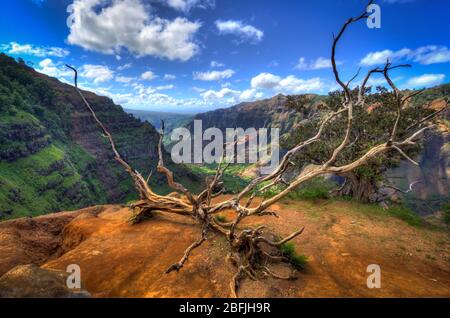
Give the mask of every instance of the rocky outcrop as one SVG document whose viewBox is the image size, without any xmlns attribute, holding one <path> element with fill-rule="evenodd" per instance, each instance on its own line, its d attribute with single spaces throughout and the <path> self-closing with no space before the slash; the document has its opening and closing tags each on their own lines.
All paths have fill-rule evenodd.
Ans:
<svg viewBox="0 0 450 318">
<path fill-rule="evenodd" d="M 26 264 L 35 264 L 40 265 L 49 260 L 58 257 L 62 252 L 63 241 L 61 236 L 66 225 L 79 216 L 83 214 L 89 214 L 96 215 L 104 210 L 105 207 L 91 207 L 74 212 L 64 212 L 49 214 L 35 218 L 21 218 L 0 223 L 0 276 L 16 266 Z"/>
</svg>

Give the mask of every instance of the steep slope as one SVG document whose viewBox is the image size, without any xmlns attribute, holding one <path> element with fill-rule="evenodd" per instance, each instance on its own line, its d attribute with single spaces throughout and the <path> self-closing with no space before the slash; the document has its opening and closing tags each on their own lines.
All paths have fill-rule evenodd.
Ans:
<svg viewBox="0 0 450 318">
<path fill-rule="evenodd" d="M 115 162 L 109 145 L 88 113 L 73 87 L 35 71 L 23 63 L 1 54 L 0 59 L 0 219 L 28 215 L 30 210 L 33 215 L 62 210 L 75 209 L 95 204 L 110 202 L 127 202 L 136 196 L 131 179 Z M 98 96 L 89 92 L 84 92 L 87 98 L 115 138 L 119 151 L 141 173 L 148 174 L 156 163 L 158 134 L 151 124 L 143 122 L 124 112 L 120 106 L 114 104 L 109 98 Z M 151 181 L 157 184 L 159 176 L 155 176 Z M 168 192 L 163 186 L 155 189 Z"/>
</svg>

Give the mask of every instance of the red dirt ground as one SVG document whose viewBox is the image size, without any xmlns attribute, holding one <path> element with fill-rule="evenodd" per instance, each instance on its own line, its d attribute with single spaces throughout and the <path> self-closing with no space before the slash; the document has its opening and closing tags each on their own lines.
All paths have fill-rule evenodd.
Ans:
<svg viewBox="0 0 450 318">
<path fill-rule="evenodd" d="M 450 236 L 448 230 L 413 227 L 398 219 L 365 211 L 365 206 L 347 202 L 287 202 L 273 206 L 273 210 L 277 210 L 281 218 L 265 217 L 254 217 L 246 221 L 247 225 L 268 224 L 272 230 L 281 235 L 286 235 L 305 225 L 305 232 L 294 240 L 298 252 L 308 255 L 309 261 L 306 270 L 294 281 L 282 281 L 274 279 L 255 281 L 245 279 L 239 292 L 241 297 L 450 297 Z M 33 219 L 39 224 L 52 218 L 62 224 L 68 223 L 58 237 L 46 237 L 42 233 L 34 237 L 28 228 L 27 241 L 53 242 L 58 241 L 59 249 L 49 248 L 52 252 L 47 261 L 30 253 L 33 245 L 25 245 L 20 241 L 24 238 L 22 220 L 5 222 L 0 225 L 0 268 L 3 272 L 14 265 L 26 263 L 38 263 L 44 268 L 64 270 L 70 264 L 80 264 L 82 284 L 94 297 L 229 297 L 229 282 L 235 269 L 225 261 L 227 246 L 223 238 L 212 235 L 204 245 L 194 251 L 182 270 L 178 273 L 164 274 L 167 267 L 179 260 L 185 250 L 200 234 L 199 228 L 190 221 L 180 217 L 158 215 L 138 225 L 131 225 L 127 222 L 132 213 L 129 209 L 121 206 L 103 206 L 71 213 L 55 214 Z M 381 289 L 369 289 L 366 285 L 366 269 L 369 264 L 381 265 Z M 285 274 L 288 269 L 287 265 L 276 265 L 273 270 Z"/>
</svg>

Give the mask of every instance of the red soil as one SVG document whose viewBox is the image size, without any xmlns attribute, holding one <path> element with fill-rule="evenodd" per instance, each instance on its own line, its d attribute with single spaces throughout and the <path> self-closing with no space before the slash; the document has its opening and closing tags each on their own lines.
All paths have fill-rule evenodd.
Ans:
<svg viewBox="0 0 450 318">
<path fill-rule="evenodd" d="M 302 235 L 294 240 L 298 251 L 307 255 L 310 259 L 306 269 L 296 281 L 282 281 L 274 279 L 255 281 L 245 279 L 239 293 L 240 297 L 427 297 L 431 296 L 450 297 L 450 237 L 449 232 L 412 227 L 400 220 L 385 216 L 374 216 L 357 211 L 353 203 L 335 202 L 317 204 L 290 202 L 273 206 L 281 218 L 255 217 L 246 221 L 247 225 L 268 224 L 272 230 L 281 235 L 286 235 L 303 226 L 307 228 Z M 68 223 L 59 237 L 59 247 L 50 260 L 43 262 L 42 258 L 22 257 L 34 249 L 32 245 L 25 246 L 16 238 L 16 247 L 10 243 L 8 250 L 0 246 L 0 270 L 17 264 L 36 262 L 44 268 L 64 270 L 70 264 L 80 264 L 82 284 L 94 297 L 229 297 L 229 282 L 236 269 L 225 261 L 227 245 L 223 238 L 211 234 L 207 242 L 193 252 L 188 261 L 180 272 L 164 273 L 169 266 L 180 259 L 184 251 L 200 234 L 199 228 L 192 222 L 181 217 L 158 215 L 138 225 L 131 225 L 127 222 L 132 213 L 129 209 L 118 206 L 106 206 L 99 208 L 35 218 L 37 223 L 50 218 L 64 220 Z M 381 289 L 369 289 L 366 285 L 366 269 L 369 264 L 381 265 Z M 15 227 L 4 223 L 0 228 L 0 238 L 7 239 Z M 29 232 L 27 240 L 37 240 L 41 245 L 49 238 Z M 272 269 L 283 274 L 289 269 L 287 265 L 277 265 Z M 8 253 L 8 261 L 3 261 Z"/>
</svg>

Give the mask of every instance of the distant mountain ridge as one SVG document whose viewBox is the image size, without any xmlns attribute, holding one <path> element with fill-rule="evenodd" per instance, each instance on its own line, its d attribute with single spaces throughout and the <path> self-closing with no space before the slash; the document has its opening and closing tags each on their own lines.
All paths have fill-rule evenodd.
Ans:
<svg viewBox="0 0 450 318">
<path fill-rule="evenodd" d="M 250 102 L 246 102 L 238 104 L 229 108 L 224 108 L 198 114 L 194 118 L 194 120 L 202 120 L 203 128 L 217 127 L 223 131 L 227 128 L 232 128 L 237 127 L 245 129 L 252 127 L 257 129 L 262 128 L 268 128 L 275 127 L 280 129 L 281 136 L 287 133 L 301 123 L 301 121 L 307 119 L 306 117 L 292 109 L 286 108 L 286 96 L 280 94 L 271 98 Z M 315 111 L 320 104 L 324 97 L 319 95 L 309 94 L 307 96 L 309 105 L 311 111 Z M 193 122 L 186 126 L 193 130 Z"/>
</svg>

